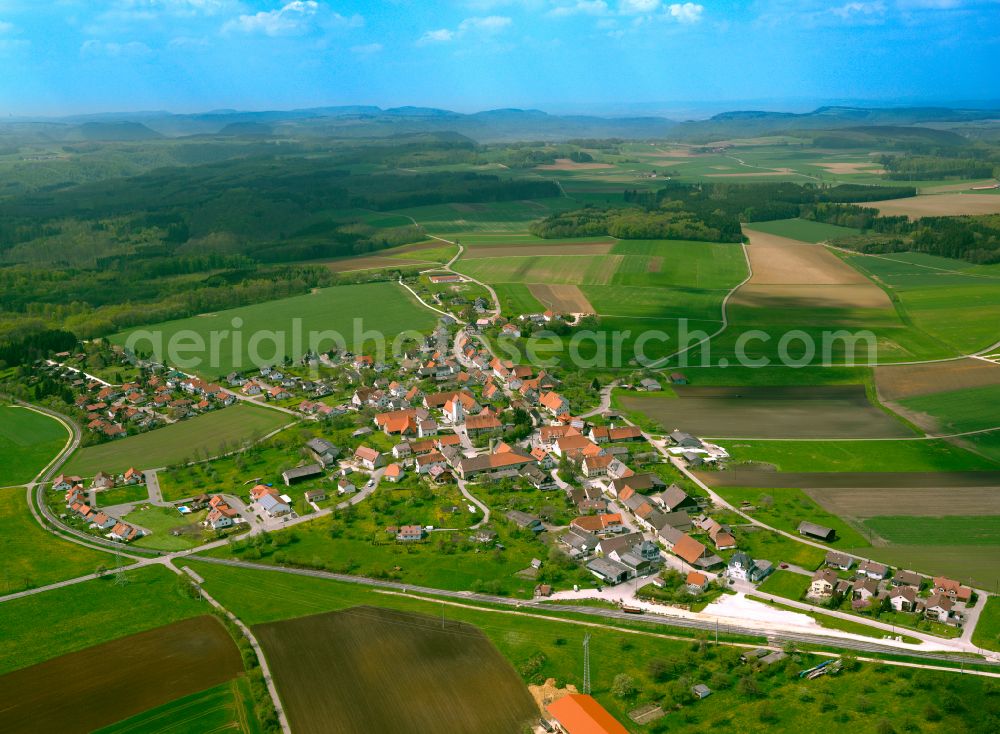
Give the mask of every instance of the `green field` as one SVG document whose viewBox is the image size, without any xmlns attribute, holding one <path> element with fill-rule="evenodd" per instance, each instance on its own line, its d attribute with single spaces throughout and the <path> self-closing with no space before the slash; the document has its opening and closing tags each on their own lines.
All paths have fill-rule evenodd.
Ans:
<svg viewBox="0 0 1000 734">
<path fill-rule="evenodd" d="M 27 503 L 25 490 L 21 488 L 0 488 L 0 543 L 4 549 L 2 568 L 0 572 L 0 595 L 20 591 L 95 572 L 99 565 L 114 566 L 114 556 L 108 553 L 92 550 L 70 542 L 61 540 L 42 528 L 31 515 Z"/>
<path fill-rule="evenodd" d="M 292 416 L 262 407 L 237 404 L 225 409 L 214 411 L 146 433 L 128 437 L 111 442 L 81 449 L 70 459 L 65 471 L 83 476 L 91 476 L 99 471 L 122 473 L 132 466 L 138 469 L 157 468 L 193 459 L 203 453 L 215 454 L 226 445 L 230 451 L 241 443 L 260 437 L 293 420 Z"/>
<path fill-rule="evenodd" d="M 224 732 L 237 732 L 241 734 L 256 734 L 262 730 L 253 711 L 253 703 L 250 697 L 249 683 L 245 677 L 239 678 L 195 694 L 189 695 L 142 713 L 110 726 L 97 730 L 96 734 L 218 734 Z"/>
<path fill-rule="evenodd" d="M 775 235 L 811 243 L 817 243 L 842 237 L 847 237 L 859 234 L 860 230 L 808 220 L 798 219 L 787 219 L 763 222 L 752 222 L 747 225 L 750 229 Z"/>
<path fill-rule="evenodd" d="M 938 393 L 916 397 L 903 399 L 898 402 L 913 412 L 926 415 L 936 422 L 939 431 L 948 434 L 1000 427 L 1000 413 L 995 409 L 1000 403 L 1000 384 Z M 996 287 L 1000 290 L 1000 284 Z"/>
<path fill-rule="evenodd" d="M 134 485 L 124 485 L 110 489 L 101 491 L 96 493 L 96 506 L 103 508 L 122 504 L 138 502 L 145 500 L 148 496 L 148 490 L 145 484 L 136 484 Z"/>
<path fill-rule="evenodd" d="M 207 513 L 202 511 L 182 516 L 176 509 L 145 504 L 137 507 L 122 518 L 127 522 L 135 524 L 153 532 L 132 542 L 134 546 L 169 551 L 185 550 L 215 540 L 214 531 L 202 528 L 199 524 Z"/>
<path fill-rule="evenodd" d="M 916 358 L 946 357 L 977 352 L 997 341 L 996 324 L 1000 318 L 1000 267 L 993 265 L 971 265 L 961 261 L 914 253 L 898 253 L 884 256 L 844 255 L 845 260 L 889 291 L 897 310 L 907 323 L 934 339 Z"/>
<path fill-rule="evenodd" d="M 988 650 L 1000 651 L 1000 597 L 992 596 L 985 601 L 985 606 L 982 612 L 972 638 L 973 643 Z"/>
<path fill-rule="evenodd" d="M 569 198 L 561 197 L 522 201 L 513 201 L 467 204 L 444 204 L 416 207 L 398 210 L 397 214 L 415 219 L 426 231 L 454 240 L 465 241 L 462 235 L 469 232 L 493 232 L 526 233 L 531 222 L 560 211 L 577 208 L 580 204 Z"/>
<path fill-rule="evenodd" d="M 66 443 L 68 438 L 67 430 L 55 419 L 26 408 L 0 404 L 0 486 L 11 486 L 29 482 L 56 456 Z"/>
<path fill-rule="evenodd" d="M 996 463 L 943 441 L 937 440 L 805 441 L 744 441 L 719 441 L 731 454 L 730 468 L 736 468 L 743 462 L 771 464 L 781 472 L 880 472 L 988 471 L 997 469 Z"/>
<path fill-rule="evenodd" d="M 945 545 L 1000 546 L 1000 517 L 986 515 L 968 517 L 955 515 L 939 517 L 895 516 L 888 515 L 867 518 L 863 520 L 864 525 L 890 543 L 900 545 Z"/>
<path fill-rule="evenodd" d="M 0 604 L 0 626 L 5 632 L 0 638 L 0 674 L 118 638 L 206 613 L 209 607 L 203 602 L 194 600 L 179 586 L 179 577 L 162 566 L 152 566 L 123 573 L 127 583 L 122 584 L 112 575 Z"/>
<path fill-rule="evenodd" d="M 756 559 L 765 559 L 771 561 L 776 567 L 782 563 L 788 563 L 807 569 L 815 569 L 822 563 L 825 553 L 820 549 L 804 543 L 797 542 L 777 532 L 745 526 L 736 526 L 734 529 L 739 549 L 747 553 Z"/>
<path fill-rule="evenodd" d="M 764 580 L 759 587 L 759 591 L 795 600 L 800 600 L 809 586 L 811 579 L 807 576 L 789 571 L 776 570 Z"/>
<path fill-rule="evenodd" d="M 795 534 L 800 521 L 808 521 L 831 528 L 836 531 L 836 540 L 829 546 L 850 551 L 854 549 L 868 546 L 867 540 L 856 530 L 838 517 L 826 511 L 799 489 L 785 488 L 769 489 L 718 487 L 714 490 L 736 508 L 743 502 L 748 502 L 755 507 L 751 515 L 769 526 Z"/>
<path fill-rule="evenodd" d="M 434 313 L 417 303 L 407 291 L 394 282 L 320 288 L 312 293 L 148 326 L 110 336 L 112 343 L 126 344 L 131 334 L 154 332 L 169 356 L 170 339 L 183 340 L 179 358 L 170 357 L 170 364 L 182 366 L 180 359 L 188 360 L 188 370 L 209 377 L 224 375 L 235 369 L 248 369 L 256 365 L 250 347 L 255 337 L 260 339 L 257 356 L 262 363 L 272 364 L 287 356 L 297 359 L 310 347 L 310 334 L 327 332 L 314 345 L 321 352 L 337 345 L 330 332 L 335 332 L 350 351 L 374 355 L 378 349 L 378 337 L 382 340 L 383 351 L 387 351 L 396 335 L 407 330 L 429 331 L 437 321 Z M 240 319 L 241 348 L 234 349 L 232 339 L 233 319 Z M 135 348 L 144 352 L 152 351 L 151 339 L 143 338 L 135 343 Z M 218 355 L 212 356 L 211 333 L 227 334 L 219 337 Z M 191 348 L 192 339 L 202 341 Z"/>
</svg>

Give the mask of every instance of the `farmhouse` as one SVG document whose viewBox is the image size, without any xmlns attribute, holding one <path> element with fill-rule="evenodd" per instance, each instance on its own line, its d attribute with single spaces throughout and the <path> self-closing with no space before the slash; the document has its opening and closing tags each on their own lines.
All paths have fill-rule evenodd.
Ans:
<svg viewBox="0 0 1000 734">
<path fill-rule="evenodd" d="M 560 731 L 566 734 L 627 734 L 627 729 L 623 726 L 591 696 L 582 694 L 570 694 L 548 704 L 547 711 L 554 719 Z"/>
<path fill-rule="evenodd" d="M 710 552 L 707 547 L 690 536 L 685 534 L 674 544 L 671 550 L 676 555 L 689 564 L 698 568 L 706 569 L 722 564 L 722 559 Z"/>
<path fill-rule="evenodd" d="M 373 471 L 382 465 L 383 461 L 382 455 L 376 449 L 361 445 L 355 451 L 354 458 L 360 465 L 369 470 Z"/>
<path fill-rule="evenodd" d="M 923 577 L 914 572 L 906 570 L 902 570 L 894 574 L 892 581 L 893 586 L 909 586 L 919 590 L 923 582 Z"/>
<path fill-rule="evenodd" d="M 429 281 L 434 284 L 463 282 L 463 278 L 459 275 L 455 274 L 438 274 L 438 275 L 429 275 Z"/>
<path fill-rule="evenodd" d="M 511 510 L 506 513 L 506 517 L 520 528 L 529 529 L 536 533 L 539 533 L 545 530 L 541 522 L 537 517 L 521 511 L 515 510 Z"/>
<path fill-rule="evenodd" d="M 401 481 L 405 477 L 405 473 L 401 465 L 397 463 L 392 463 L 386 467 L 383 477 L 388 481 L 394 483 Z"/>
<path fill-rule="evenodd" d="M 469 436 L 475 436 L 488 433 L 494 433 L 499 431 L 503 427 L 500 421 L 494 414 L 484 411 L 477 415 L 467 416 L 465 424 Z"/>
<path fill-rule="evenodd" d="M 493 479 L 516 476 L 520 471 L 522 467 L 535 463 L 535 458 L 531 456 L 526 456 L 514 451 L 508 451 L 461 459 L 456 466 L 456 470 L 460 478 L 467 480 L 479 477 Z"/>
<path fill-rule="evenodd" d="M 327 497 L 325 489 L 312 489 L 314 490 L 309 490 L 304 493 L 304 497 L 306 501 L 311 503 L 325 500 Z"/>
<path fill-rule="evenodd" d="M 402 542 L 414 542 L 423 540 L 425 536 L 425 532 L 422 526 L 418 525 L 407 525 L 400 527 L 396 535 L 396 540 Z"/>
<path fill-rule="evenodd" d="M 892 608 L 898 612 L 909 612 L 915 609 L 917 601 L 917 593 L 914 588 L 907 586 L 895 588 L 889 593 L 889 602 Z"/>
<path fill-rule="evenodd" d="M 826 554 L 825 561 L 826 565 L 844 571 L 849 570 L 853 564 L 853 558 L 845 554 L 835 551 L 830 551 Z"/>
<path fill-rule="evenodd" d="M 140 531 L 134 527 L 124 522 L 118 521 L 113 527 L 108 537 L 122 542 L 129 542 L 142 535 Z"/>
<path fill-rule="evenodd" d="M 865 560 L 858 566 L 858 574 L 874 580 L 883 580 L 888 576 L 889 572 L 888 566 L 869 560 Z"/>
<path fill-rule="evenodd" d="M 726 572 L 730 578 L 755 583 L 764 579 L 774 569 L 769 561 L 763 560 L 758 561 L 753 559 L 747 554 L 743 552 L 737 552 L 731 558 L 728 564 Z"/>
<path fill-rule="evenodd" d="M 944 623 L 950 623 L 952 620 L 954 602 L 945 594 L 936 593 L 927 598 L 924 607 L 924 615 Z"/>
<path fill-rule="evenodd" d="M 808 521 L 801 521 L 797 529 L 800 534 L 808 537 L 812 537 L 827 542 L 832 542 L 836 535 L 834 530 Z"/>
<path fill-rule="evenodd" d="M 605 557 L 596 558 L 587 563 L 586 567 L 592 574 L 604 582 L 610 585 L 616 585 L 622 583 L 630 578 L 631 574 L 629 567 L 613 559 Z"/>
<path fill-rule="evenodd" d="M 335 462 L 341 451 L 328 440 L 320 438 L 313 438 L 306 443 L 306 447 L 312 457 L 325 468 L 332 466 Z"/>
<path fill-rule="evenodd" d="M 591 533 L 606 532 L 620 532 L 624 529 L 621 515 L 617 513 L 605 514 L 590 515 L 578 517 L 571 521 L 571 526 Z"/>
</svg>

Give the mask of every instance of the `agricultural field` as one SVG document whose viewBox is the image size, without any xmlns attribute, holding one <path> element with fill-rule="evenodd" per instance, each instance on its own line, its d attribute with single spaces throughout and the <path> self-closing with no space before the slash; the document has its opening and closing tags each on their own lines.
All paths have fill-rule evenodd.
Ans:
<svg viewBox="0 0 1000 734">
<path fill-rule="evenodd" d="M 0 675 L 125 636 L 207 613 L 208 608 L 205 602 L 194 600 L 177 575 L 159 565 L 122 572 L 121 576 L 113 575 L 10 601 L 0 604 L 0 626 L 5 632 L 0 638 Z M 67 621 L 72 618 L 72 634 L 68 634 Z"/>
<path fill-rule="evenodd" d="M 916 481 L 906 481 L 903 475 L 898 475 L 901 481 L 878 483 L 878 475 L 845 474 L 841 487 L 807 487 L 806 491 L 829 511 L 843 517 L 863 519 L 889 514 L 918 517 L 931 516 L 941 520 L 955 516 L 1000 515 L 1000 475 L 994 475 L 993 486 L 963 486 L 957 483 L 963 475 L 912 475 L 926 481 L 925 486 L 918 486 Z M 955 478 L 956 482 L 950 487 L 945 479 Z"/>
<path fill-rule="evenodd" d="M 619 393 L 617 399 L 624 409 L 647 416 L 668 432 L 677 428 L 706 438 L 883 438 L 913 436 L 912 431 L 903 423 L 872 405 L 862 385 L 820 386 L 765 386 L 723 387 L 687 385 L 673 387 L 676 397 L 664 397 L 639 393 Z"/>
<path fill-rule="evenodd" d="M 808 243 L 818 243 L 859 234 L 860 230 L 810 220 L 798 219 L 781 220 L 754 222 L 747 226 L 754 231 Z"/>
<path fill-rule="evenodd" d="M 591 629 L 593 694 L 631 733 L 672 731 L 676 726 L 704 730 L 745 722 L 753 727 L 762 721 L 783 731 L 814 725 L 816 706 L 849 714 L 845 722 L 833 717 L 824 725 L 832 732 L 845 734 L 875 727 L 880 720 L 911 719 L 927 734 L 946 734 L 950 727 L 982 720 L 982 707 L 993 699 L 983 697 L 996 686 L 990 679 L 864 664 L 841 675 L 800 684 L 796 674 L 819 660 L 797 654 L 782 670 L 750 676 L 752 684 L 740 684 L 747 671 L 736 662 L 741 650 L 666 639 L 634 629 L 632 633 L 601 627 Z M 448 626 L 461 622 L 479 627 L 530 686 L 554 677 L 558 685 L 582 686 L 582 637 L 585 629 L 571 622 L 494 612 L 462 603 L 442 604 L 408 595 L 384 593 L 332 581 L 211 565 L 193 560 L 188 563 L 205 579 L 205 588 L 224 605 L 252 625 L 365 604 L 430 615 Z M 639 726 L 629 720 L 626 712 L 652 699 L 682 706 L 666 725 Z M 913 694 L 945 688 L 962 704 L 944 712 L 936 705 L 927 717 L 912 708 Z M 709 698 L 695 703 L 688 692 L 690 681 L 704 681 L 716 692 Z M 621 698 L 612 693 L 614 678 L 620 674 L 625 674 L 636 691 Z"/>
<path fill-rule="evenodd" d="M 781 472 L 921 472 L 986 471 L 1000 469 L 1000 464 L 941 440 L 797 441 L 723 441 L 719 443 L 729 451 L 731 458 L 727 465 L 734 468 L 745 465 L 750 468 L 766 464 Z"/>
<path fill-rule="evenodd" d="M 231 680 L 243 672 L 243 663 L 238 649 L 225 627 L 212 616 L 200 616 L 107 642 L 6 674 L 0 678 L 8 697 L 3 716 L 5 727 L 12 731 L 89 731 L 121 720 L 176 699 Z"/>
<path fill-rule="evenodd" d="M 45 415 L 26 408 L 9 405 L 0 405 L 0 486 L 13 486 L 29 482 L 63 449 L 69 437 L 67 430 L 57 421 Z"/>
<path fill-rule="evenodd" d="M 177 699 L 98 730 L 94 734 L 222 734 L 227 731 L 239 734 L 257 734 L 262 730 L 255 717 L 247 679 L 240 677 L 228 682 Z"/>
<path fill-rule="evenodd" d="M 213 452 L 234 449 L 243 443 L 260 437 L 288 423 L 292 416 L 265 408 L 239 404 L 201 415 L 145 433 L 81 449 L 71 458 L 66 467 L 67 472 L 89 477 L 100 471 L 121 473 L 131 467 L 141 469 L 162 467 L 194 459 L 197 451 Z"/>
<path fill-rule="evenodd" d="M 473 626 L 454 622 L 443 624 L 432 616 L 361 606 L 344 610 L 255 626 L 253 630 L 264 650 L 291 726 L 295 732 L 345 734 L 376 732 L 416 733 L 438 730 L 463 734 L 519 733 L 538 713 L 533 700 L 510 663 L 505 661 L 487 637 Z"/>
<path fill-rule="evenodd" d="M 940 517 L 931 517 L 888 515 L 878 515 L 864 519 L 864 525 L 888 543 L 898 545 L 945 545 L 1000 546 L 1000 515 L 977 515 L 973 516 L 951 515 Z"/>
<path fill-rule="evenodd" d="M 1000 406 L 1000 384 L 937 393 L 898 400 L 898 404 L 904 408 L 906 417 L 928 430 L 948 435 L 963 432 L 1000 428 L 1000 413 L 990 407 Z"/>
<path fill-rule="evenodd" d="M 1000 546 L 973 546 L 961 544 L 932 544 L 920 543 L 916 545 L 896 545 L 874 546 L 864 554 L 879 561 L 901 568 L 918 569 L 923 573 L 946 576 L 981 589 L 994 591 L 1000 583 Z"/>
<path fill-rule="evenodd" d="M 4 549 L 3 563 L 0 569 L 0 595 L 12 593 L 92 573 L 101 565 L 114 566 L 114 557 L 110 554 L 92 550 L 58 538 L 42 528 L 32 516 L 27 505 L 26 492 L 22 487 L 0 488 L 0 544 Z"/>
<path fill-rule="evenodd" d="M 961 261 L 914 253 L 898 253 L 890 255 L 843 255 L 844 260 L 888 291 L 896 308 L 912 326 L 899 336 L 898 342 L 910 352 L 904 360 L 896 357 L 898 350 L 886 351 L 884 362 L 953 357 L 974 353 L 997 342 L 996 325 L 1000 316 L 1000 265 L 972 265 Z M 922 345 L 915 340 L 920 332 L 934 339 L 933 345 Z"/>
<path fill-rule="evenodd" d="M 526 233 L 531 222 L 557 212 L 577 208 L 579 203 L 566 197 L 531 200 L 480 203 L 457 203 L 422 206 L 398 210 L 394 213 L 404 217 L 411 217 L 428 232 L 453 241 L 462 239 L 464 233 L 487 232 Z"/>
<path fill-rule="evenodd" d="M 307 261 L 311 264 L 321 264 L 336 272 L 350 272 L 387 269 L 400 270 L 426 269 L 435 265 L 448 262 L 458 251 L 457 246 L 438 240 L 430 240 L 425 242 L 410 244 L 378 251 L 373 254 L 314 261 Z"/>
<path fill-rule="evenodd" d="M 880 365 L 874 369 L 875 384 L 881 397 L 886 400 L 898 400 L 956 390 L 1000 385 L 1000 365 L 980 359 L 967 358 L 958 360 L 911 365 Z"/>
<path fill-rule="evenodd" d="M 350 351 L 372 354 L 379 346 L 367 333 L 378 332 L 383 340 L 382 348 L 387 350 L 398 333 L 408 330 L 430 331 L 437 320 L 434 314 L 414 300 L 412 295 L 395 283 L 384 282 L 356 285 L 347 285 L 318 289 L 312 293 L 153 325 L 116 334 L 109 338 L 115 344 L 126 344 L 132 334 L 151 331 L 161 340 L 165 350 L 171 339 L 183 339 L 183 359 L 198 361 L 189 368 L 207 378 L 216 378 L 235 369 L 248 369 L 255 365 L 254 355 L 266 363 L 273 363 L 285 357 L 298 358 L 312 346 L 321 351 L 337 345 L 330 332 L 336 333 Z M 233 319 L 238 319 L 241 340 L 235 349 L 230 333 L 234 328 Z M 150 339 L 144 338 L 134 343 L 137 350 L 152 351 Z M 251 355 L 250 344 L 258 345 L 251 337 L 261 334 L 268 337 L 259 342 L 259 354 Z M 217 354 L 212 355 L 212 333 L 227 334 L 216 345 Z M 316 344 L 310 344 L 312 332 L 323 335 Z M 192 348 L 191 344 L 200 337 L 200 345 Z M 179 359 L 170 359 L 176 365 Z"/>
<path fill-rule="evenodd" d="M 944 193 L 876 202 L 864 205 L 876 209 L 884 216 L 906 216 L 913 219 L 929 216 L 982 215 L 1000 213 L 1000 197 L 960 192 L 958 193 Z"/>
</svg>

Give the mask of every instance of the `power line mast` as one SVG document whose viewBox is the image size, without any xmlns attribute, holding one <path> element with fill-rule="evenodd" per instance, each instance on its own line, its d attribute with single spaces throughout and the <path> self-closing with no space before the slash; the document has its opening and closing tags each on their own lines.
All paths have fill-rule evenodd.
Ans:
<svg viewBox="0 0 1000 734">
<path fill-rule="evenodd" d="M 591 636 L 588 632 L 584 638 L 583 642 L 584 658 L 583 694 L 589 695 L 591 692 L 590 657 L 589 645 Z"/>
<path fill-rule="evenodd" d="M 129 580 L 123 567 L 124 563 L 119 547 L 115 547 L 115 563 L 116 567 L 115 580 L 115 585 L 122 587 L 129 585 Z"/>
</svg>

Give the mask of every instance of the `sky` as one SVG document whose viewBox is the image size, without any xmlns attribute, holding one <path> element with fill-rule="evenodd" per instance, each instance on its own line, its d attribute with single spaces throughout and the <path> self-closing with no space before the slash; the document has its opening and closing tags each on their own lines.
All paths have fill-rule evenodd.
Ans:
<svg viewBox="0 0 1000 734">
<path fill-rule="evenodd" d="M 643 0 L 0 0 L 0 113 L 7 116 L 150 110 L 189 112 L 217 109 L 285 109 L 348 104 L 433 106 L 466 112 L 506 107 L 605 114 L 746 108 L 805 109 L 830 100 L 881 104 L 1000 100 L 1000 0 L 705 0 L 677 3 Z"/>
</svg>

